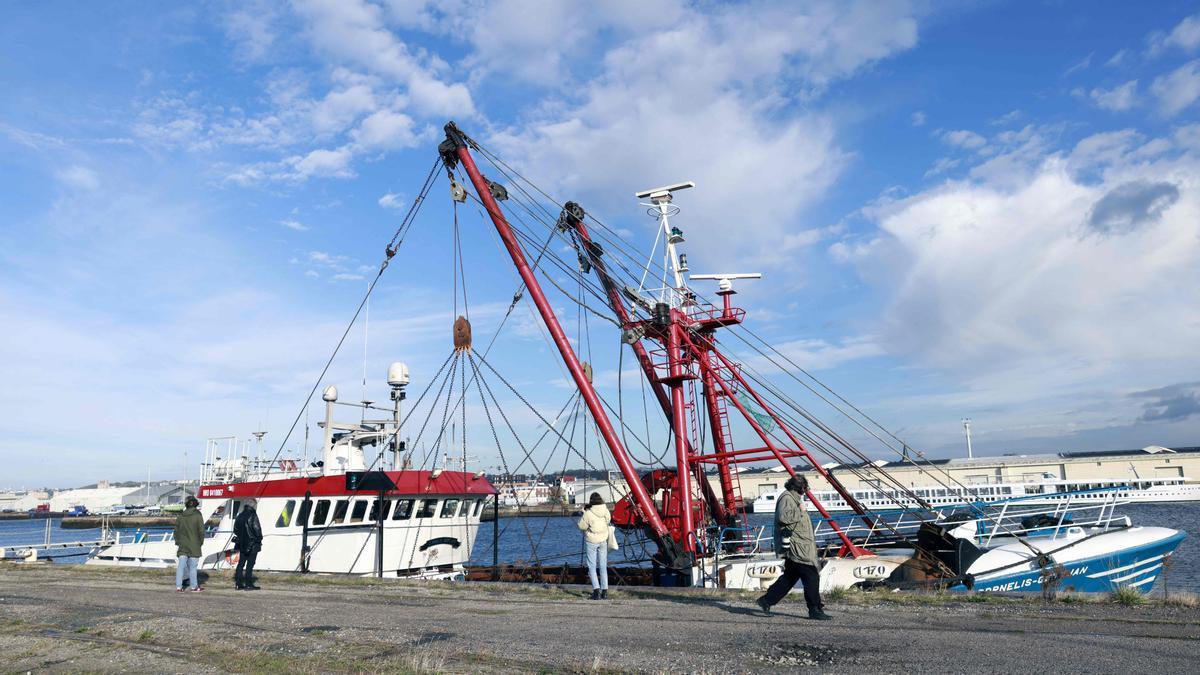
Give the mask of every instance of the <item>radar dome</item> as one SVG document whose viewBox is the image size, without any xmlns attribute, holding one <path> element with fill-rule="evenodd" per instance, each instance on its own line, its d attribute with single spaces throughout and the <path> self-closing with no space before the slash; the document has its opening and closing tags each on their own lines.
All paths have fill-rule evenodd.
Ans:
<svg viewBox="0 0 1200 675">
<path fill-rule="evenodd" d="M 387 380 L 389 386 L 394 387 L 407 386 L 410 381 L 409 370 L 406 364 L 402 362 L 393 362 L 388 369 Z"/>
<path fill-rule="evenodd" d="M 329 402 L 333 402 L 337 401 L 338 393 L 336 387 L 331 385 L 324 390 L 322 397 L 324 401 Z"/>
</svg>

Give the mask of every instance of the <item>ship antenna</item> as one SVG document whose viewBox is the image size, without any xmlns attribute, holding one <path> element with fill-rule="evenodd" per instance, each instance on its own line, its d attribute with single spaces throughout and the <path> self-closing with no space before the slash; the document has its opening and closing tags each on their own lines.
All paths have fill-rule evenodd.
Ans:
<svg viewBox="0 0 1200 675">
<path fill-rule="evenodd" d="M 695 187 L 695 182 L 687 181 L 675 184 L 642 191 L 634 194 L 639 199 L 649 199 L 650 203 L 642 203 L 647 207 L 647 213 L 658 220 L 660 229 L 660 236 L 665 235 L 666 245 L 664 251 L 664 259 L 662 285 L 659 295 L 659 302 L 667 302 L 673 307 L 680 307 L 688 297 L 688 290 L 683 275 L 688 272 L 686 254 L 677 254 L 676 245 L 684 241 L 682 230 L 670 225 L 669 217 L 678 214 L 680 209 L 672 204 L 674 192 Z"/>
<path fill-rule="evenodd" d="M 367 408 L 371 402 L 367 400 L 367 371 L 368 349 L 369 309 L 370 303 L 368 294 L 364 310 L 363 358 L 362 385 L 362 401 L 363 405 L 361 421 L 365 422 Z"/>
</svg>

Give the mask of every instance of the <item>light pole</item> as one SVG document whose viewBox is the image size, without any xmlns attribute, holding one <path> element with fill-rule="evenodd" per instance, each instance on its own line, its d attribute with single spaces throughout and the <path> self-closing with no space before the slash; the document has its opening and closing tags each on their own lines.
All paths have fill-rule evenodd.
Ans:
<svg viewBox="0 0 1200 675">
<path fill-rule="evenodd" d="M 968 459 L 973 459 L 972 443 L 971 438 L 971 418 L 963 418 L 962 421 L 966 436 Z"/>
</svg>

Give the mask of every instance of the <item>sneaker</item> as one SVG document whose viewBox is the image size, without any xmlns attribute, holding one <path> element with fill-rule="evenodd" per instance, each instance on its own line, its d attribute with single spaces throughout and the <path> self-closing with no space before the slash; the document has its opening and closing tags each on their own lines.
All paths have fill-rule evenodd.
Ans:
<svg viewBox="0 0 1200 675">
<path fill-rule="evenodd" d="M 821 620 L 823 621 L 832 619 L 832 617 L 824 612 L 823 609 L 818 608 L 814 610 L 810 610 L 809 615 L 809 619 L 816 620 Z"/>
<path fill-rule="evenodd" d="M 755 604 L 762 610 L 764 614 L 769 615 L 771 614 L 771 605 L 766 603 L 765 598 L 761 598 L 755 599 Z"/>
<path fill-rule="evenodd" d="M 243 590 L 260 590 L 260 587 L 256 585 L 247 585 L 243 587 Z"/>
<path fill-rule="evenodd" d="M 205 589 L 201 586 L 197 586 L 197 587 L 190 589 L 190 592 L 201 592 Z"/>
<path fill-rule="evenodd" d="M 604 600 L 608 599 L 608 594 L 607 589 L 601 589 L 600 594 L 600 599 Z"/>
<path fill-rule="evenodd" d="M 181 587 L 175 588 L 176 592 L 184 592 L 184 589 Z"/>
<path fill-rule="evenodd" d="M 591 594 L 589 599 L 592 600 L 599 600 L 600 598 L 600 590 L 596 589 L 594 589 Z"/>
</svg>

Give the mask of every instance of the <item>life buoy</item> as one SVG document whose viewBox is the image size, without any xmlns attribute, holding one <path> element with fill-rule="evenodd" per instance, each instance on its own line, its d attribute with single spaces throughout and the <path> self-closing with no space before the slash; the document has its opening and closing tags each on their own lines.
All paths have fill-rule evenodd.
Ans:
<svg viewBox="0 0 1200 675">
<path fill-rule="evenodd" d="M 228 566 L 233 567 L 237 565 L 239 561 L 240 557 L 240 552 L 236 550 L 229 550 L 224 553 L 226 562 Z"/>
</svg>

